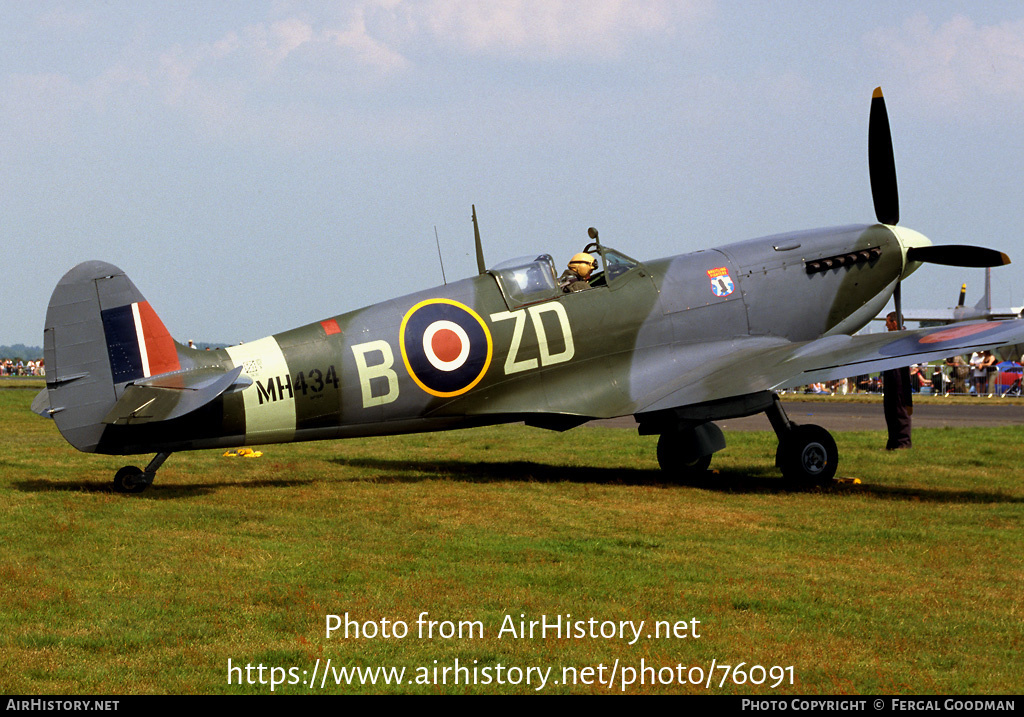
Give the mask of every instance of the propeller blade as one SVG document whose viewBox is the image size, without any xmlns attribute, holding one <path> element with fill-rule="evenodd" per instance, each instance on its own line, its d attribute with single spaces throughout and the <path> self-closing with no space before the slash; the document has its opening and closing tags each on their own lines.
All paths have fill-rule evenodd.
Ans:
<svg viewBox="0 0 1024 717">
<path fill-rule="evenodd" d="M 1005 253 L 988 248 L 966 245 L 934 245 L 923 247 L 912 247 L 907 249 L 907 260 L 919 262 L 962 267 L 989 267 L 1006 265 L 1010 263 L 1010 259 Z"/>
<path fill-rule="evenodd" d="M 899 205 L 896 172 L 890 127 L 883 95 L 880 86 L 874 90 L 871 104 L 869 122 L 868 152 L 870 183 L 877 220 L 882 224 L 896 225 L 899 220 Z"/>
<path fill-rule="evenodd" d="M 957 306 L 962 307 L 964 306 L 966 291 L 966 283 L 963 283 L 961 288 L 958 302 Z"/>
</svg>

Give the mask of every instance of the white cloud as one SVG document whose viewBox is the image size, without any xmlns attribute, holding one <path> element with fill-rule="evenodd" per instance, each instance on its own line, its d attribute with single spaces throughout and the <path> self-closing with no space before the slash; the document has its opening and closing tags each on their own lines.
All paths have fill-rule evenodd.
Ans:
<svg viewBox="0 0 1024 717">
<path fill-rule="evenodd" d="M 135 25 L 120 54 L 105 67 L 94 67 L 90 76 L 75 66 L 6 77 L 0 85 L 0 118 L 14 119 L 32 136 L 63 134 L 83 124 L 80 113 L 130 112 L 134 118 L 178 115 L 192 123 L 200 134 L 242 140 L 273 137 L 288 142 L 323 136 L 328 127 L 362 125 L 363 99 L 380 97 L 380 86 L 410 76 L 408 70 L 417 69 L 417 78 L 431 78 L 435 59 L 448 57 L 463 66 L 481 56 L 529 63 L 573 59 L 593 63 L 609 62 L 652 41 L 683 37 L 700 27 L 710 12 L 712 0 L 357 0 L 333 5 L 282 3 L 254 22 L 240 22 L 203 42 L 179 36 L 158 40 L 156 31 Z M 51 26 L 87 28 L 86 17 L 53 12 L 39 21 Z M 398 127 L 409 125 L 402 109 L 389 119 Z"/>
<path fill-rule="evenodd" d="M 415 29 L 425 32 L 446 46 L 463 53 L 538 59 L 569 58 L 600 59 L 618 56 L 626 46 L 649 37 L 670 37 L 685 30 L 708 15 L 710 4 L 701 0 L 514 0 L 427 0 L 420 2 L 389 3 L 391 12 L 405 15 Z"/>
<path fill-rule="evenodd" d="M 386 74 L 412 66 L 407 53 L 411 47 L 430 47 L 442 53 L 491 56 L 531 60 L 569 59 L 601 60 L 617 57 L 629 46 L 652 38 L 668 38 L 687 34 L 711 14 L 712 0 L 498 0 L 362 0 L 344 5 L 329 17 L 315 7 L 272 22 L 252 25 L 239 33 L 250 46 L 237 49 L 256 53 L 270 65 L 276 65 L 293 56 L 299 49 L 316 50 L 313 54 L 321 58 L 332 47 L 338 54 L 338 59 L 353 66 Z"/>
<path fill-rule="evenodd" d="M 279 17 L 229 32 L 215 42 L 175 47 L 161 54 L 153 80 L 166 104 L 190 113 L 208 131 L 240 137 L 272 131 L 315 135 L 295 129 L 309 123 L 268 123 L 266 118 L 309 114 L 317 126 L 330 125 L 328 117 L 334 110 L 319 103 L 326 87 L 336 99 L 346 90 L 370 87 L 414 66 L 413 57 L 425 48 L 447 55 L 505 57 L 527 61 L 569 58 L 600 62 L 619 55 L 631 44 L 688 31 L 708 10 L 707 0 L 427 0 L 364 0 L 343 6 L 333 16 L 287 7 Z M 277 89 L 288 87 L 291 105 L 277 105 Z"/>
<path fill-rule="evenodd" d="M 1009 21 L 994 25 L 978 26 L 968 17 L 958 15 L 936 27 L 926 15 L 914 15 L 898 27 L 882 28 L 868 35 L 865 41 L 910 81 L 919 101 L 942 106 L 951 106 L 967 100 L 997 99 L 1018 104 L 1024 103 L 1024 20 Z"/>
<path fill-rule="evenodd" d="M 343 28 L 325 30 L 323 34 L 336 46 L 349 51 L 358 64 L 386 72 L 403 69 L 409 64 L 405 57 L 391 48 L 383 41 L 372 36 L 367 29 L 364 13 L 359 13 Z"/>
</svg>

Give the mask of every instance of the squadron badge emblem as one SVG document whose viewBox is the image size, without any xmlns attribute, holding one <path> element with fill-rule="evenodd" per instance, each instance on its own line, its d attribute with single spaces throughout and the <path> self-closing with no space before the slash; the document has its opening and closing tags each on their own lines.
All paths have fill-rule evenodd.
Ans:
<svg viewBox="0 0 1024 717">
<path fill-rule="evenodd" d="M 720 267 L 706 271 L 710 279 L 712 292 L 719 297 L 726 297 L 733 293 L 735 285 L 728 273 L 728 267 Z"/>
</svg>

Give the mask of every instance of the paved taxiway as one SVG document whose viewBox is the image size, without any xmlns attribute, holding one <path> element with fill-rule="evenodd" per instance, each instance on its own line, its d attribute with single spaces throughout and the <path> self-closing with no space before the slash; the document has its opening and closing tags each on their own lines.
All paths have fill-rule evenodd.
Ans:
<svg viewBox="0 0 1024 717">
<path fill-rule="evenodd" d="M 914 428 L 957 427 L 975 427 L 1024 425 L 1024 406 L 1001 403 L 999 398 L 988 399 L 982 398 L 975 404 L 953 404 L 945 405 L 930 403 L 915 406 L 912 422 Z M 881 403 L 823 402 L 795 402 L 783 400 L 783 406 L 791 421 L 800 424 L 815 423 L 831 431 L 887 430 Z M 754 416 L 715 422 L 724 430 L 745 431 L 772 431 L 768 418 L 762 413 Z M 632 416 L 602 421 L 595 421 L 591 425 L 615 427 L 636 428 L 636 423 Z"/>
</svg>

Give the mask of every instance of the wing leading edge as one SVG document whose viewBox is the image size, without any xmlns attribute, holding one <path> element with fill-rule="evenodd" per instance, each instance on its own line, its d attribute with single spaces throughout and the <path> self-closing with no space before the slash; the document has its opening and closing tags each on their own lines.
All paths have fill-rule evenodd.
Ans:
<svg viewBox="0 0 1024 717">
<path fill-rule="evenodd" d="M 738 338 L 711 373 L 701 369 L 691 370 L 638 401 L 636 413 L 655 411 L 682 406 L 880 371 L 971 352 L 995 348 L 1024 341 L 1024 320 L 974 322 L 878 334 L 826 336 L 810 342 L 794 343 L 760 337 Z"/>
</svg>

